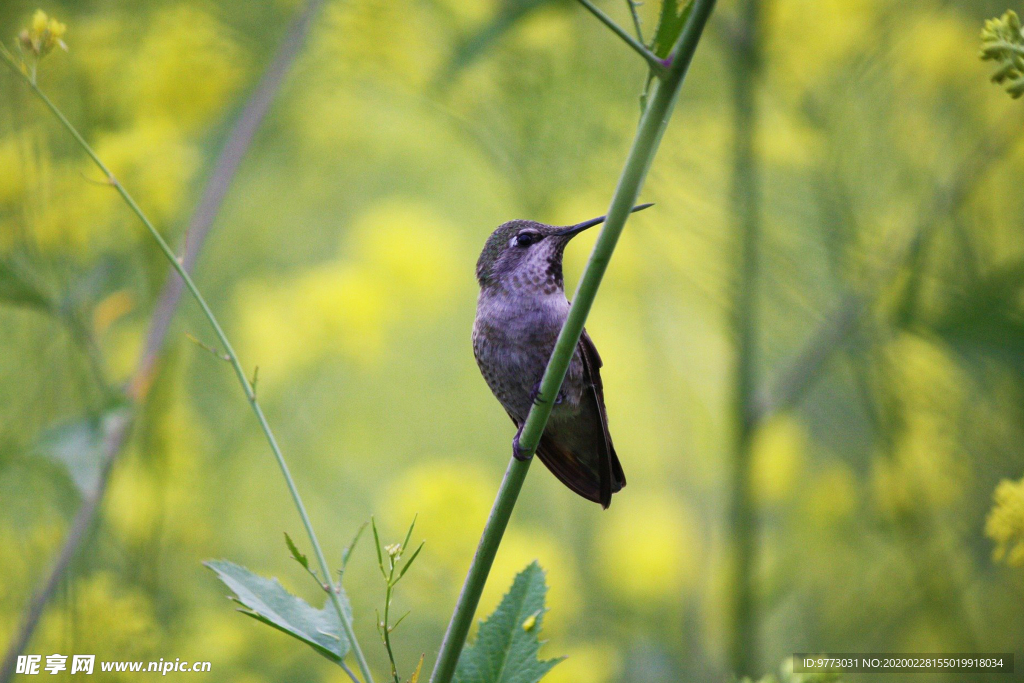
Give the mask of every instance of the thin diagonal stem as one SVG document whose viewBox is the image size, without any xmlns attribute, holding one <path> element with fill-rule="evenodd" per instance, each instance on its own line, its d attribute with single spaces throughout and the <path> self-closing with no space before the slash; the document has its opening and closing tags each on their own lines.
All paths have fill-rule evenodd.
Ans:
<svg viewBox="0 0 1024 683">
<path fill-rule="evenodd" d="M 323 4 L 323 0 L 308 0 L 300 15 L 292 22 L 274 58 L 268 66 L 260 82 L 240 113 L 216 160 L 200 200 L 186 228 L 182 267 L 191 271 L 235 176 L 259 128 L 301 49 Z M 177 308 L 183 289 L 182 280 L 173 272 L 169 272 L 158 300 L 153 318 L 157 323 L 147 336 L 142 358 L 143 362 L 136 372 L 137 380 L 148 384 L 167 338 L 167 332 L 173 316 L 166 313 Z"/>
<path fill-rule="evenodd" d="M 186 269 L 163 237 L 148 218 L 131 195 L 116 178 L 78 131 L 38 86 L 33 78 L 23 72 L 12 56 L 5 51 L 0 51 L 0 56 L 25 82 L 79 144 L 100 170 L 136 216 L 140 219 L 199 306 L 221 344 L 272 451 L 315 553 L 320 568 L 330 587 L 327 591 L 366 683 L 373 683 L 372 675 L 341 603 L 339 594 L 330 578 L 331 572 L 305 507 L 278 443 L 266 419 L 265 415 L 240 361 L 216 317 Z"/>
<path fill-rule="evenodd" d="M 212 171 L 203 197 L 190 222 L 188 232 L 190 237 L 182 264 L 186 270 L 191 270 L 214 221 L 220 201 L 233 180 L 242 156 L 248 148 L 253 134 L 265 115 L 283 80 L 298 54 L 323 0 L 309 0 L 299 16 L 292 23 L 274 59 L 268 67 L 257 89 L 244 106 Z M 104 437 L 98 482 L 96 488 L 84 495 L 63 543 L 46 577 L 40 584 L 25 610 L 16 635 L 11 641 L 0 668 L 0 683 L 6 683 L 13 676 L 17 657 L 28 644 L 49 601 L 61 583 L 73 560 L 84 544 L 99 512 L 113 468 L 130 435 L 135 416 L 130 411 L 118 415 L 110 423 Z M 151 317 L 144 347 L 126 392 L 129 399 L 137 405 L 147 397 L 153 370 L 158 362 L 175 312 L 180 301 L 181 281 L 171 274 Z M 40 294 L 50 308 L 59 309 L 59 304 Z M 105 376 L 97 379 L 103 386 L 109 386 Z"/>
<path fill-rule="evenodd" d="M 639 14 L 637 8 L 639 4 L 636 0 L 626 0 L 634 26 L 637 39 L 643 44 L 644 42 Z"/>
<path fill-rule="evenodd" d="M 345 674 L 355 683 L 361 683 L 359 679 L 355 674 L 342 660 L 339 664 Z"/>
<path fill-rule="evenodd" d="M 589 0 L 577 0 L 599 20 L 609 28 L 637 53 L 646 60 L 652 71 L 660 78 L 664 78 L 668 75 L 669 70 L 665 63 L 639 40 L 632 36 L 612 19 Z M 639 35 L 639 24 L 634 9 L 634 18 Z"/>
<path fill-rule="evenodd" d="M 695 0 L 694 7 L 676 44 L 673 61 L 665 77 L 660 80 L 640 123 L 609 208 L 608 215 L 577 288 L 570 311 L 557 340 L 539 387 L 538 399 L 532 407 L 523 426 L 519 441 L 520 451 L 531 456 L 536 449 L 565 376 L 566 372 L 614 249 L 637 198 L 671 115 L 700 38 L 715 5 L 715 0 Z M 431 678 L 431 683 L 449 683 L 454 673 L 496 553 L 530 466 L 531 459 L 519 460 L 513 457 L 510 461 L 485 527 L 444 638 Z"/>
</svg>

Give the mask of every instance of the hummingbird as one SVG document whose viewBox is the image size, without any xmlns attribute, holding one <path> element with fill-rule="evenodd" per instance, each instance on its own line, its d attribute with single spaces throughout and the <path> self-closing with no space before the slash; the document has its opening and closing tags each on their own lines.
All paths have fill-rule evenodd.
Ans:
<svg viewBox="0 0 1024 683">
<path fill-rule="evenodd" d="M 605 221 L 606 215 L 569 226 L 554 226 L 528 220 L 514 220 L 501 224 L 488 238 L 477 262 L 476 273 L 480 291 L 472 336 L 474 355 L 485 381 L 518 429 L 513 441 L 513 456 L 526 459 L 518 443 L 529 411 L 538 398 L 540 383 L 558 336 L 571 308 L 564 291 L 562 260 L 565 247 L 574 236 Z M 601 375 L 602 360 L 587 331 L 583 330 L 536 451 L 542 462 L 563 484 L 582 497 L 608 508 L 612 495 L 626 485 L 625 477 L 609 433 Z M 645 204 L 632 208 L 633 213 L 653 205 Z"/>
</svg>

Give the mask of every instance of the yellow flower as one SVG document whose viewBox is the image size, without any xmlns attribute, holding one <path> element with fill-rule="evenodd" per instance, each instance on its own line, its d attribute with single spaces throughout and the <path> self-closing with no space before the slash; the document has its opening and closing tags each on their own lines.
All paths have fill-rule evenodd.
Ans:
<svg viewBox="0 0 1024 683">
<path fill-rule="evenodd" d="M 310 367 L 315 360 L 326 354 L 339 354 L 348 361 L 369 364 L 376 362 L 385 349 L 385 333 L 389 313 L 379 277 L 368 268 L 342 261 L 317 266 L 306 272 L 272 286 L 263 282 L 244 283 L 239 292 L 242 324 L 240 348 L 244 349 L 246 356 L 258 359 L 267 372 L 261 372 L 261 391 L 270 390 L 295 371 Z"/>
<path fill-rule="evenodd" d="M 47 29 L 48 19 L 47 14 L 40 9 L 34 14 L 31 26 L 31 30 L 34 35 L 38 35 Z"/>
<path fill-rule="evenodd" d="M 442 217 L 428 205 L 406 200 L 393 200 L 374 206 L 354 220 L 350 227 L 351 239 L 346 241 L 341 251 L 351 253 L 352 258 L 378 276 L 386 306 L 398 315 L 431 317 L 451 303 L 452 296 L 460 282 L 465 283 L 469 279 L 459 277 L 463 249 L 454 226 Z"/>
<path fill-rule="evenodd" d="M 28 135 L 19 131 L 15 133 L 7 133 L 0 140 L 0 205 L 15 205 L 24 200 L 24 194 L 30 183 L 30 179 L 34 180 L 38 173 L 38 168 L 32 155 L 27 153 L 31 140 Z"/>
<path fill-rule="evenodd" d="M 971 475 L 959 456 L 954 418 L 964 403 L 963 387 L 967 385 L 961 370 L 947 352 L 931 341 L 906 334 L 893 341 L 886 350 L 886 370 L 893 385 L 899 389 L 897 397 L 903 418 L 892 439 L 890 452 L 873 465 L 872 487 L 876 503 L 882 511 L 894 517 L 912 514 L 919 510 L 945 508 L 959 500 Z"/>
<path fill-rule="evenodd" d="M 439 311 L 452 305 L 456 289 L 460 247 L 451 225 L 431 215 L 429 208 L 401 203 L 389 203 L 373 209 L 353 222 L 342 258 L 312 267 L 306 272 L 272 286 L 261 282 L 242 286 L 240 306 L 243 320 L 242 345 L 248 354 L 270 364 L 267 388 L 296 369 L 308 367 L 324 354 L 340 355 L 350 362 L 377 363 L 387 350 L 389 337 L 404 322 L 414 318 L 434 319 Z"/>
<path fill-rule="evenodd" d="M 524 17 L 522 21 L 516 23 L 516 28 L 510 37 L 527 50 L 538 52 L 543 51 L 553 52 L 556 45 L 560 49 L 564 49 L 570 46 L 576 34 L 572 29 L 572 14 L 565 12 L 563 7 L 548 5 L 540 8 Z"/>
<path fill-rule="evenodd" d="M 763 503 L 780 503 L 789 496 L 797 483 L 802 471 L 808 438 L 804 428 L 797 420 L 790 416 L 781 416 L 772 420 L 761 428 L 755 436 L 753 451 L 753 486 L 756 497 Z"/>
<path fill-rule="evenodd" d="M 824 470 L 814 476 L 801 499 L 801 508 L 806 519 L 812 522 L 815 529 L 827 528 L 850 518 L 857 509 L 858 499 L 857 480 L 849 467 L 841 462 L 827 465 Z"/>
<path fill-rule="evenodd" d="M 894 61 L 894 65 L 907 72 L 911 79 L 903 82 L 911 85 L 920 84 L 927 88 L 948 87 L 965 88 L 977 74 L 977 83 L 983 87 L 986 81 L 982 75 L 985 68 L 979 61 L 971 58 L 976 51 L 974 40 L 975 31 L 973 23 L 969 23 L 956 12 L 941 12 L 929 11 L 907 19 L 909 28 L 897 49 L 900 58 Z"/>
<path fill-rule="evenodd" d="M 122 104 L 128 114 L 140 119 L 168 119 L 179 129 L 196 130 L 222 114 L 224 108 L 243 81 L 246 59 L 243 51 L 228 28 L 210 14 L 196 7 L 180 3 L 157 13 L 127 68 L 123 71 Z"/>
<path fill-rule="evenodd" d="M 187 196 L 191 181 L 200 167 L 202 158 L 198 147 L 183 134 L 180 128 L 166 121 L 148 121 L 97 137 L 97 152 L 119 180 L 137 196 L 144 199 L 144 208 L 151 219 L 161 224 L 173 220 Z M 100 188 L 108 195 L 114 194 L 107 188 Z"/>
<path fill-rule="evenodd" d="M 995 561 L 1003 561 L 1012 566 L 1024 566 L 1024 478 L 1018 481 L 1002 480 L 993 494 L 994 505 L 986 521 L 985 532 L 987 536 L 997 543 L 993 554 Z"/>
<path fill-rule="evenodd" d="M 895 438 L 891 455 L 879 458 L 873 463 L 872 486 L 875 500 L 880 510 L 892 517 L 912 515 L 921 510 L 947 508 L 959 500 L 970 474 L 956 456 L 955 445 L 947 431 L 945 422 L 933 415 L 912 413 L 907 416 L 905 425 Z"/>
<path fill-rule="evenodd" d="M 676 603 L 684 590 L 692 585 L 697 574 L 702 553 L 698 526 L 691 511 L 676 499 L 663 494 L 651 493 L 643 497 L 623 498 L 616 511 L 603 526 L 598 542 L 597 561 L 598 570 L 611 595 L 623 602 L 654 607 L 662 603 Z"/>
<path fill-rule="evenodd" d="M 120 577 L 108 572 L 98 572 L 76 581 L 72 599 L 73 605 L 68 607 L 76 616 L 74 621 L 69 621 L 62 610 L 51 610 L 43 620 L 36 643 L 41 652 L 61 652 L 66 644 L 73 642 L 75 652 L 95 653 L 98 659 L 148 659 L 154 652 L 161 635 L 152 598 Z M 133 676 L 112 674 L 103 680 L 126 681 L 135 680 Z"/>
<path fill-rule="evenodd" d="M 23 30 L 19 35 L 19 41 L 23 50 L 41 58 L 58 46 L 67 51 L 67 46 L 63 40 L 66 30 L 66 25 L 49 16 L 41 10 L 37 10 L 33 16 L 30 28 Z"/>
<path fill-rule="evenodd" d="M 0 522 L 0 546 L 6 550 L 0 554 L 0 575 L 6 579 L 0 583 L 0 605 L 20 604 L 25 591 L 35 582 L 37 569 L 53 556 L 63 539 L 64 529 L 61 520 L 54 515 L 44 512 L 42 517 L 30 525 L 14 524 L 9 518 Z M 0 639 L 6 636 L 0 628 Z"/>
<path fill-rule="evenodd" d="M 446 459 L 426 462 L 406 470 L 389 488 L 388 493 L 378 506 L 383 510 L 384 524 L 398 530 L 417 514 L 417 535 L 428 540 L 430 560 L 446 563 L 445 570 L 457 574 L 463 571 L 476 546 L 485 519 L 490 508 L 493 483 L 487 471 L 473 463 L 456 462 Z"/>
<path fill-rule="evenodd" d="M 780 4 L 768 15 L 771 26 L 766 33 L 773 37 L 768 46 L 772 63 L 777 65 L 776 70 L 782 76 L 781 89 L 796 91 L 819 84 L 832 75 L 846 60 L 862 51 L 862 46 L 870 42 L 878 17 L 888 4 L 877 0 L 797 0 Z"/>
</svg>

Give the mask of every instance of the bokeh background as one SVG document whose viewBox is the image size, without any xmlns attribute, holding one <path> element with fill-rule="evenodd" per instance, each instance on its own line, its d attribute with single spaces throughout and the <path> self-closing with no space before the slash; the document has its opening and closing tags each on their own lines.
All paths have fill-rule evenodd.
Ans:
<svg viewBox="0 0 1024 683">
<path fill-rule="evenodd" d="M 749 469 L 756 513 L 753 622 L 757 673 L 773 671 L 794 651 L 1019 651 L 1024 638 L 1024 275 L 1022 106 L 987 81 L 993 67 L 978 60 L 980 25 L 1008 8 L 1004 0 L 773 0 L 764 3 L 755 153 L 761 180 L 756 375 L 769 386 L 846 301 L 863 302 L 864 315 L 822 347 L 836 350 L 793 406 L 776 412 L 755 432 Z M 508 456 L 513 428 L 479 376 L 468 343 L 476 296 L 474 261 L 489 231 L 511 217 L 570 224 L 605 212 L 638 119 L 645 66 L 576 3 L 523 0 L 328 1 L 240 171 L 199 263 L 197 277 L 247 367 L 260 366 L 258 391 L 333 561 L 371 513 L 389 540 L 399 540 L 415 513 L 425 549 L 399 590 L 395 609 L 412 611 L 393 636 L 406 674 L 422 652 L 432 661 Z M 533 468 L 496 563 L 481 610 L 491 610 L 518 570 L 538 558 L 550 582 L 545 656 L 569 655 L 546 682 L 725 680 L 732 672 L 733 538 L 744 530 L 731 521 L 736 283 L 741 280 L 733 190 L 736 3 L 723 0 L 710 25 L 641 198 L 658 206 L 630 219 L 587 327 L 602 352 L 610 425 L 630 483 L 607 512 L 574 496 L 538 465 Z M 228 366 L 185 338 L 214 341 L 192 301 L 184 301 L 130 445 L 116 468 L 98 526 L 50 606 L 27 652 L 96 653 L 101 659 L 210 659 L 216 681 L 347 681 L 327 660 L 233 611 L 203 560 L 225 557 L 272 576 L 313 602 L 321 596 L 284 549 L 282 532 L 304 537 L 286 489 Z M 104 409 L 93 366 L 66 320 L 80 320 L 114 384 L 130 375 L 167 266 L 144 230 L 23 84 L 7 72 L 0 75 L 0 251 L 75 314 L 62 317 L 9 301 L 0 305 L 0 642 L 6 644 L 80 501 L 67 467 L 46 455 L 76 449 L 67 425 Z M 40 81 L 172 242 L 178 245 L 225 133 L 273 53 L 298 2 L 47 0 L 43 8 L 68 24 L 67 45 L 42 63 Z M 381 679 L 387 662 L 373 623 L 384 593 L 370 544 L 359 546 L 345 577 L 361 641 Z M 0 33 L 8 40 L 30 21 L 35 2 L 10 0 L 0 5 Z M 577 279 L 595 235 L 587 234 L 567 250 L 567 283 Z M 659 3 L 649 0 L 639 10 L 652 33 Z M 624 2 L 601 6 L 629 26 Z"/>
</svg>

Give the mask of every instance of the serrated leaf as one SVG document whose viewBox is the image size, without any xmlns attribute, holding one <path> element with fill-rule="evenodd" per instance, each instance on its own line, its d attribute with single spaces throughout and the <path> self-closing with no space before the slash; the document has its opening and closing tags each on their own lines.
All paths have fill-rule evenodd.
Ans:
<svg viewBox="0 0 1024 683">
<path fill-rule="evenodd" d="M 59 424 L 44 431 L 37 441 L 36 450 L 42 455 L 64 466 L 69 476 L 82 496 L 92 495 L 98 484 L 102 468 L 106 457 L 105 445 L 112 432 L 128 418 L 128 411 L 124 408 L 118 408 L 99 416 L 80 419 Z"/>
<path fill-rule="evenodd" d="M 287 532 L 285 532 L 284 535 L 287 546 L 293 558 L 308 571 L 309 567 L 308 557 L 300 551 Z"/>
<path fill-rule="evenodd" d="M 541 643 L 538 638 L 545 610 L 544 601 L 547 590 L 542 569 L 535 561 L 517 575 L 510 589 L 494 612 L 481 624 L 478 637 L 472 645 L 467 645 L 459 660 L 454 677 L 454 683 L 536 683 L 564 658 L 540 661 L 537 657 Z M 523 628 L 529 621 L 530 629 Z"/>
<path fill-rule="evenodd" d="M 329 599 L 322 609 L 316 609 L 300 598 L 289 593 L 276 578 L 269 579 L 255 574 L 241 566 L 225 560 L 204 562 L 206 566 L 215 572 L 218 578 L 235 593 L 234 600 L 244 607 L 242 612 L 305 643 L 322 655 L 333 661 L 341 661 L 349 651 L 349 644 L 341 629 L 340 620 Z M 351 611 L 346 597 L 343 592 L 340 597 L 347 617 L 351 619 Z"/>
<path fill-rule="evenodd" d="M 659 57 L 663 59 L 669 56 L 680 35 L 692 8 L 693 0 L 663 0 L 657 26 L 651 47 L 652 51 Z"/>
</svg>

